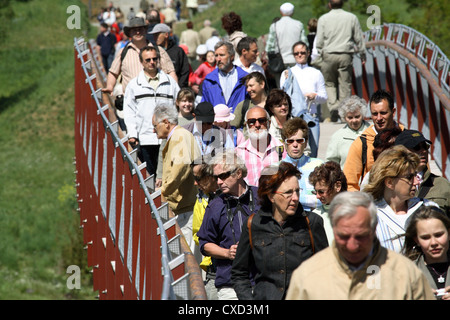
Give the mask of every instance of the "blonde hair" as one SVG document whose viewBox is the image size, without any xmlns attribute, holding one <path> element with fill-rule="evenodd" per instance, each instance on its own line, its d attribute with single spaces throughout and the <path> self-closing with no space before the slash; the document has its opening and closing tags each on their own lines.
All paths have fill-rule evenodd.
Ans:
<svg viewBox="0 0 450 320">
<path fill-rule="evenodd" d="M 397 145 L 385 150 L 380 154 L 370 170 L 370 175 L 368 184 L 365 186 L 363 191 L 371 194 L 376 201 L 383 197 L 385 186 L 385 182 L 386 178 L 393 178 L 398 177 L 405 173 L 412 168 L 415 171 L 420 162 L 420 158 L 415 154 L 402 145 Z"/>
</svg>

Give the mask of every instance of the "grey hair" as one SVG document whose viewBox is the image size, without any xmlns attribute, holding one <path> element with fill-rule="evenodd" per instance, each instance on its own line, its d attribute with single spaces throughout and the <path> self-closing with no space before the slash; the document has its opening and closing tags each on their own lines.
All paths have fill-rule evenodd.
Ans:
<svg viewBox="0 0 450 320">
<path fill-rule="evenodd" d="M 155 108 L 153 113 L 156 121 L 158 123 L 164 120 L 165 119 L 167 119 L 169 123 L 177 125 L 178 123 L 178 113 L 174 105 L 166 104 L 158 104 Z"/>
<path fill-rule="evenodd" d="M 355 95 L 353 95 L 343 100 L 339 107 L 338 112 L 341 119 L 345 119 L 345 116 L 350 112 L 360 111 L 364 119 L 365 114 L 366 116 L 367 110 L 367 102 L 363 99 Z"/>
<path fill-rule="evenodd" d="M 357 207 L 363 207 L 368 209 L 370 214 L 370 226 L 374 232 L 378 222 L 377 213 L 377 208 L 373 200 L 373 198 L 370 194 L 360 191 L 354 192 L 346 191 L 340 193 L 335 196 L 331 202 L 329 210 L 329 214 L 332 226 L 335 227 L 340 219 L 344 217 L 350 217 L 356 214 Z"/>
<path fill-rule="evenodd" d="M 224 171 L 230 171 L 235 172 L 240 169 L 242 172 L 242 178 L 245 178 L 247 175 L 247 168 L 245 163 L 240 156 L 238 156 L 234 149 L 226 149 L 226 150 L 215 155 L 211 163 L 213 167 L 216 165 L 222 165 Z"/>
<path fill-rule="evenodd" d="M 215 51 L 219 48 L 226 45 L 228 53 L 230 56 L 235 56 L 235 50 L 233 44 L 231 42 L 220 40 L 222 41 L 217 42 L 214 47 L 214 51 Z"/>
</svg>

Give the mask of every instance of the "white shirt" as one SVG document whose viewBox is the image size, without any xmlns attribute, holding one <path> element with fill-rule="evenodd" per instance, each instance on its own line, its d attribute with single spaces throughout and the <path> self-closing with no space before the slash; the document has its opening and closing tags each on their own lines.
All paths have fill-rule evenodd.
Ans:
<svg viewBox="0 0 450 320">
<path fill-rule="evenodd" d="M 265 73 L 263 68 L 259 65 L 255 63 L 251 63 L 249 67 L 247 68 L 245 67 L 240 59 L 236 59 L 234 63 L 237 67 L 238 66 L 248 73 L 256 72 L 260 72 L 261 73 L 265 76 Z"/>
<path fill-rule="evenodd" d="M 301 65 L 297 63 L 291 70 L 303 94 L 310 93 L 316 93 L 317 95 L 313 101 L 311 105 L 311 113 L 317 113 L 317 106 L 326 102 L 328 97 L 326 91 L 324 78 L 322 74 L 318 69 L 311 67 L 306 64 Z M 286 80 L 288 70 L 286 70 L 281 74 L 280 81 L 280 87 L 283 87 L 283 85 Z"/>
<path fill-rule="evenodd" d="M 226 102 L 230 99 L 233 90 L 238 80 L 238 74 L 236 69 L 233 65 L 231 72 L 225 73 L 219 70 L 218 76 L 219 76 L 220 85 Z"/>
</svg>

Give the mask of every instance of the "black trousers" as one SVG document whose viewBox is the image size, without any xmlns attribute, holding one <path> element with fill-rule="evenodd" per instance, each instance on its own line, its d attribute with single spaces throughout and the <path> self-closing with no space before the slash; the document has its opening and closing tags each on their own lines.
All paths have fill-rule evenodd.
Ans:
<svg viewBox="0 0 450 320">
<path fill-rule="evenodd" d="M 140 145 L 138 153 L 139 160 L 143 163 L 144 162 L 146 162 L 146 168 L 148 172 L 150 175 L 154 174 L 156 175 L 157 166 L 158 162 L 158 158 L 160 145 Z"/>
</svg>

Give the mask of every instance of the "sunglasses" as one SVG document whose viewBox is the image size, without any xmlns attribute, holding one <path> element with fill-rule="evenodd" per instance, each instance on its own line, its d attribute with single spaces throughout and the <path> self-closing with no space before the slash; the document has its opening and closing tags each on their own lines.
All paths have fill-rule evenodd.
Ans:
<svg viewBox="0 0 450 320">
<path fill-rule="evenodd" d="M 302 55 L 306 55 L 308 53 L 305 51 L 301 51 L 303 52 L 294 52 L 294 56 Z"/>
<path fill-rule="evenodd" d="M 213 175 L 213 178 L 217 180 L 218 179 L 222 180 L 222 181 L 226 179 L 232 175 L 230 174 L 232 174 L 237 170 L 229 170 L 231 171 L 224 172 L 218 175 Z"/>
<path fill-rule="evenodd" d="M 157 57 L 153 58 L 149 58 L 144 60 L 148 63 L 152 61 L 156 61 L 154 62 L 158 61 L 159 58 Z"/>
<path fill-rule="evenodd" d="M 430 145 L 424 142 L 422 143 L 421 143 L 413 148 L 411 149 L 414 150 L 416 152 L 418 152 L 424 150 L 429 150 L 430 146 Z"/>
<path fill-rule="evenodd" d="M 318 195 L 317 194 L 321 195 L 325 194 L 328 190 L 322 190 L 318 189 L 320 190 L 314 190 L 310 192 L 314 195 Z"/>
<path fill-rule="evenodd" d="M 291 144 L 295 142 L 298 142 L 296 143 L 301 144 L 305 142 L 305 138 L 301 138 L 299 139 L 287 139 L 284 141 L 288 144 Z"/>
<path fill-rule="evenodd" d="M 265 125 L 267 122 L 268 121 L 267 118 L 252 118 L 247 120 L 247 124 L 250 126 L 253 126 L 257 123 L 255 122 L 259 122 L 260 125 Z"/>
<path fill-rule="evenodd" d="M 416 173 L 411 173 L 411 174 L 404 176 L 399 177 L 398 176 L 399 180 L 402 180 L 406 179 L 407 183 L 413 183 L 416 178 Z"/>
</svg>

